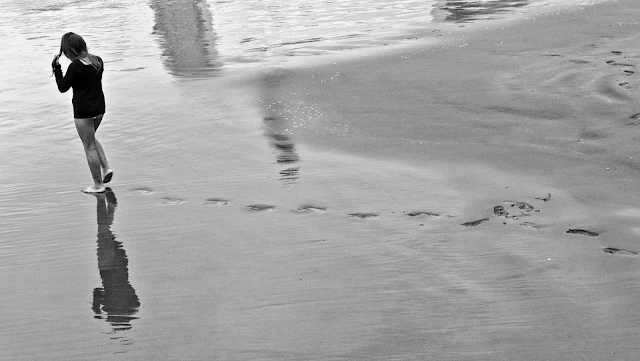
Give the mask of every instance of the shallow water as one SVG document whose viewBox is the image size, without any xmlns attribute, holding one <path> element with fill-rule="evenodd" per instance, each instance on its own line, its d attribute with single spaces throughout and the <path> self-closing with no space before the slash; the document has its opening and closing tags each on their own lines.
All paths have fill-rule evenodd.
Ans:
<svg viewBox="0 0 640 361">
<path fill-rule="evenodd" d="M 0 360 L 194 359 L 260 360 L 271 359 L 426 359 L 491 359 L 497 349 L 527 356 L 563 354 L 556 336 L 577 337 L 581 346 L 604 352 L 624 352 L 601 337 L 590 346 L 585 341 L 599 332 L 589 329 L 590 322 L 573 321 L 575 333 L 565 333 L 565 312 L 592 307 L 560 287 L 568 276 L 557 269 L 571 266 L 573 258 L 552 265 L 546 260 L 562 252 L 552 233 L 544 237 L 490 224 L 499 235 L 521 237 L 513 245 L 501 247 L 492 239 L 460 224 L 477 219 L 465 211 L 475 200 L 459 192 L 469 173 L 450 171 L 445 164 L 432 163 L 427 169 L 357 158 L 338 153 L 313 151 L 290 136 L 288 126 L 309 126 L 325 112 L 289 93 L 285 104 L 267 72 L 266 81 L 243 88 L 225 74 L 353 49 L 375 48 L 400 41 L 418 31 L 453 27 L 555 4 L 520 1 L 323 1 L 303 5 L 279 2 L 125 1 L 42 1 L 37 3 L 12 0 L 0 4 L 0 32 L 3 44 L 0 92 L 0 270 L 0 316 L 5 322 L 0 334 Z M 91 50 L 104 58 L 107 113 L 99 134 L 116 171 L 112 191 L 103 197 L 80 194 L 89 177 L 71 118 L 70 94 L 58 94 L 48 64 L 66 30 L 84 35 Z M 491 197 L 505 198 L 543 192 L 531 184 L 506 192 L 497 184 L 476 184 L 474 191 L 490 189 Z M 592 288 L 607 278 L 583 279 L 583 295 L 605 304 L 608 288 Z M 535 332 L 537 350 L 515 350 L 534 328 L 549 328 L 549 333 Z M 536 222 L 559 223 L 559 211 L 540 203 L 543 213 Z M 597 311 L 601 324 L 631 324 L 635 316 L 626 321 Z M 637 334 L 616 329 L 611 334 L 625 344 Z M 295 123 L 281 114 L 305 114 L 305 120 Z M 632 287 L 633 275 L 615 286 Z M 571 205 L 577 214 L 588 213 L 577 203 Z M 549 253 L 539 253 L 541 243 Z"/>
</svg>

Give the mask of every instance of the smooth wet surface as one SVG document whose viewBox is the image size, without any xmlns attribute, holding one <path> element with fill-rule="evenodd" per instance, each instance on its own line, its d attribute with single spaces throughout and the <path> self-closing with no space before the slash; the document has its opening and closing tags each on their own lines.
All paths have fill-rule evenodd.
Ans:
<svg viewBox="0 0 640 361">
<path fill-rule="evenodd" d="M 342 120 L 382 114 L 387 121 L 391 107 L 379 102 L 371 113 L 352 113 L 305 95 L 339 90 L 338 82 L 350 75 L 339 68 L 307 90 L 287 82 L 287 70 L 275 70 L 252 83 L 239 85 L 225 77 L 225 69 L 357 47 L 382 46 L 384 36 L 404 38 L 403 30 L 419 28 L 444 9 L 452 16 L 444 26 L 459 26 L 521 10 L 523 2 L 392 1 L 371 7 L 349 2 L 319 2 L 302 7 L 295 3 L 172 1 L 47 1 L 29 4 L 13 0 L 0 4 L 0 27 L 3 41 L 0 122 L 0 315 L 0 360 L 202 359 L 229 360 L 447 359 L 451 360 L 625 358 L 638 350 L 638 231 L 629 227 L 640 218 L 640 211 L 632 205 L 594 210 L 564 189 L 478 164 L 473 168 L 443 161 L 417 142 L 407 142 L 402 151 L 433 155 L 417 162 L 356 154 L 304 144 L 297 132 L 349 145 L 353 139 L 375 140 L 376 126 L 362 131 Z M 105 59 L 105 88 L 108 109 L 98 134 L 117 174 L 105 195 L 81 194 L 90 178 L 71 118 L 70 94 L 57 94 L 49 66 L 61 34 L 69 30 L 85 35 L 90 49 Z M 585 92 L 578 95 L 618 104 L 630 98 L 610 77 L 619 75 L 634 87 L 634 56 L 608 49 L 575 59 L 566 53 L 551 57 L 553 68 L 547 63 L 495 80 L 509 95 L 531 93 L 528 84 L 537 84 L 536 93 L 564 97 L 563 86 Z M 483 134 L 502 154 L 540 127 L 514 127 L 521 131 L 498 137 L 492 121 L 515 115 L 544 126 L 565 116 L 566 109 L 540 109 L 521 103 L 479 107 L 465 114 L 489 114 Z M 562 139 L 568 145 L 551 151 L 553 161 L 569 148 L 584 154 L 603 154 L 598 142 L 610 136 L 606 129 L 587 127 Z M 578 67 L 597 63 L 607 68 L 594 80 Z M 620 120 L 632 128 L 639 117 L 630 108 Z M 385 152 L 397 139 L 380 137 L 375 147 Z M 325 36 L 314 33 L 313 22 L 325 25 Z M 591 215 L 610 213 L 612 223 Z M 434 133 L 442 128 L 431 117 Z M 355 99 L 366 94 L 341 93 Z M 542 78 L 542 83 L 523 81 Z"/>
</svg>

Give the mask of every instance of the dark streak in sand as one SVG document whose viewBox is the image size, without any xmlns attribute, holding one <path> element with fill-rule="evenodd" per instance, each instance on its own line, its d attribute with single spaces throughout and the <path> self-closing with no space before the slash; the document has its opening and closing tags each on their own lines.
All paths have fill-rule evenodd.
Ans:
<svg viewBox="0 0 640 361">
<path fill-rule="evenodd" d="M 633 121 L 628 124 L 629 125 L 639 125 L 640 123 L 640 113 L 636 113 L 628 117 Z"/>
<path fill-rule="evenodd" d="M 490 218 L 486 218 L 482 219 L 474 221 L 463 223 L 462 226 L 469 227 L 477 226 L 490 220 L 488 219 Z"/>
<path fill-rule="evenodd" d="M 611 247 L 607 247 L 602 250 L 606 253 L 630 256 L 634 256 L 638 255 L 638 252 L 636 252 L 628 250 L 615 248 Z"/>
<path fill-rule="evenodd" d="M 577 64 L 587 64 L 591 63 L 589 61 L 573 59 L 569 61 L 572 63 Z"/>
<path fill-rule="evenodd" d="M 436 213 L 425 211 L 413 211 L 415 212 L 410 212 L 407 213 L 406 212 L 407 216 L 414 217 L 419 216 L 438 217 L 441 215 Z"/>
<path fill-rule="evenodd" d="M 544 201 L 545 202 L 549 201 L 551 198 L 551 193 L 547 193 L 549 194 L 544 198 L 534 197 L 535 199 Z"/>
<path fill-rule="evenodd" d="M 566 233 L 571 234 L 577 234 L 595 237 L 600 235 L 598 233 L 582 229 L 570 229 L 566 231 Z"/>
<path fill-rule="evenodd" d="M 613 66 L 633 67 L 637 66 L 636 65 L 628 63 L 619 63 L 613 60 L 610 60 L 606 62 L 606 63 Z"/>
<path fill-rule="evenodd" d="M 373 218 L 378 217 L 378 214 L 374 213 L 352 213 L 348 214 L 348 217 L 353 218 L 365 219 L 369 218 Z"/>
</svg>

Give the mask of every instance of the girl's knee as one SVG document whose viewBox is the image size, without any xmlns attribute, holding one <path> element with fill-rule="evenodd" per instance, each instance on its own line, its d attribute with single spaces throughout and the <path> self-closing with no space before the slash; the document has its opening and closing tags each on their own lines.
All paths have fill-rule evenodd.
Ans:
<svg viewBox="0 0 640 361">
<path fill-rule="evenodd" d="M 85 150 L 95 150 L 96 148 L 96 143 L 94 138 L 85 136 L 86 137 L 80 136 L 82 143 Z"/>
</svg>

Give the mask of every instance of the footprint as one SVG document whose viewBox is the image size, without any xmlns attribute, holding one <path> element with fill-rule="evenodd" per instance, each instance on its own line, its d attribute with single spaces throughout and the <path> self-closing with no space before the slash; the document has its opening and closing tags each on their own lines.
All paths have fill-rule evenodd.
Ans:
<svg viewBox="0 0 640 361">
<path fill-rule="evenodd" d="M 549 194 L 544 198 L 534 197 L 535 199 L 544 201 L 545 202 L 549 201 L 550 199 L 551 201 L 551 193 L 547 193 Z"/>
<path fill-rule="evenodd" d="M 415 212 L 410 212 L 406 213 L 408 217 L 409 216 L 412 217 L 423 216 L 434 217 L 438 217 L 441 215 L 436 213 L 425 211 L 413 211 Z"/>
<path fill-rule="evenodd" d="M 571 234 L 577 234 L 589 236 L 599 236 L 599 233 L 594 232 L 582 229 L 570 229 L 566 231 L 566 233 Z"/>
<path fill-rule="evenodd" d="M 495 206 L 494 209 L 494 214 L 498 216 L 507 216 L 508 214 L 508 213 L 503 206 Z"/>
<path fill-rule="evenodd" d="M 253 204 L 255 205 L 250 205 L 246 206 L 245 210 L 252 212 L 271 211 L 275 209 L 275 206 L 263 204 Z"/>
<path fill-rule="evenodd" d="M 500 205 L 494 206 L 493 211 L 495 215 L 500 216 L 511 219 L 518 219 L 522 217 L 530 216 L 530 212 L 540 212 L 537 210 L 530 204 L 525 202 L 515 201 L 503 201 L 504 206 Z M 515 214 L 507 210 L 517 209 L 520 214 Z"/>
<path fill-rule="evenodd" d="M 610 247 L 602 249 L 605 253 L 622 255 L 629 256 L 634 256 L 638 255 L 638 253 L 633 251 L 622 249 L 621 249 Z"/>
<path fill-rule="evenodd" d="M 166 204 L 173 205 L 182 204 L 186 202 L 186 200 L 181 198 L 173 197 L 162 197 L 161 199 L 161 203 Z"/>
<path fill-rule="evenodd" d="M 587 64 L 591 63 L 589 61 L 581 60 L 570 60 L 571 63 L 578 64 Z"/>
<path fill-rule="evenodd" d="M 623 52 L 616 50 L 612 50 L 614 51 L 611 51 L 612 54 L 621 55 L 622 53 Z"/>
<path fill-rule="evenodd" d="M 519 225 L 536 229 L 541 229 L 548 228 L 548 226 L 534 223 L 532 222 L 523 222 Z"/>
<path fill-rule="evenodd" d="M 517 207 L 517 208 L 526 212 L 530 212 L 535 210 L 535 206 L 534 208 L 532 205 L 525 202 L 513 201 L 506 201 L 504 202 L 512 203 L 511 206 L 512 207 Z"/>
<path fill-rule="evenodd" d="M 218 198 L 207 198 L 209 199 L 205 199 L 203 204 L 208 205 L 227 205 L 231 202 L 229 200 Z"/>
<path fill-rule="evenodd" d="M 150 195 L 156 193 L 151 188 L 143 187 L 137 187 L 139 188 L 134 188 L 130 190 L 131 192 L 138 193 L 144 195 Z"/>
<path fill-rule="evenodd" d="M 326 212 L 327 208 L 325 207 L 310 205 L 303 205 L 294 210 L 300 212 L 311 213 L 315 213 Z"/>
<path fill-rule="evenodd" d="M 485 219 L 482 219 L 474 221 L 463 223 L 462 226 L 469 227 L 477 226 L 486 222 L 490 220 L 487 218 L 483 218 Z"/>
<path fill-rule="evenodd" d="M 630 70 L 624 70 L 623 73 L 626 73 L 624 74 L 629 76 L 635 74 L 635 72 Z"/>
<path fill-rule="evenodd" d="M 378 217 L 378 214 L 374 213 L 352 213 L 348 214 L 348 217 L 353 218 L 365 219 L 370 218 L 374 218 Z"/>
<path fill-rule="evenodd" d="M 636 67 L 635 66 L 634 64 L 626 63 L 619 63 L 613 60 L 606 61 L 607 64 L 614 66 L 632 67 Z"/>
</svg>

